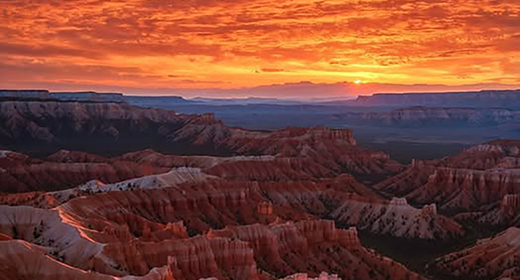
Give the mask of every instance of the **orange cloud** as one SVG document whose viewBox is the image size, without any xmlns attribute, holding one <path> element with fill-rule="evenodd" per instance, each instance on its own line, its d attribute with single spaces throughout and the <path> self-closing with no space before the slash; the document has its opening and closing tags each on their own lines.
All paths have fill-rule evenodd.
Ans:
<svg viewBox="0 0 520 280">
<path fill-rule="evenodd" d="M 520 83 L 520 76 L 517 70 L 520 63 L 520 4 L 517 0 L 363 0 L 310 0 L 288 1 L 260 0 L 129 0 L 103 1 L 11 0 L 0 3 L 0 83 L 5 87 L 27 87 L 37 85 L 72 88 L 77 84 L 83 87 L 164 89 L 171 88 L 236 88 L 285 83 L 297 83 L 305 79 L 316 83 L 334 83 L 359 80 L 374 83 L 410 85 L 415 83 L 453 85 L 495 83 L 514 86 Z"/>
</svg>

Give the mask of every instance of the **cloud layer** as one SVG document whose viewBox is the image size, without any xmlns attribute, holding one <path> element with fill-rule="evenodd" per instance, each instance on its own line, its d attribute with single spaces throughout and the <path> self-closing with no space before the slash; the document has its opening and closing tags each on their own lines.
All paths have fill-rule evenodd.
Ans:
<svg viewBox="0 0 520 280">
<path fill-rule="evenodd" d="M 129 0 L 109 1 L 8 0 L 0 2 L 0 82 L 5 87 L 38 87 L 45 85 L 52 89 L 79 89 L 85 87 L 165 89 L 170 88 L 234 88 L 305 81 L 320 83 L 333 83 L 358 80 L 370 83 L 401 84 L 435 84 L 454 85 L 487 83 L 512 85 L 520 83 L 520 2 L 516 0 L 390 0 L 303 0 L 285 1 L 263 0 Z"/>
</svg>

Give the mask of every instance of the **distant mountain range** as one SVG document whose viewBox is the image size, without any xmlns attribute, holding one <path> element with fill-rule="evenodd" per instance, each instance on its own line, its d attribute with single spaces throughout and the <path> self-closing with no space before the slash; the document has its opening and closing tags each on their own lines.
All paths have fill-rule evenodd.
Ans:
<svg viewBox="0 0 520 280">
<path fill-rule="evenodd" d="M 84 101 L 93 102 L 114 102 L 118 103 L 125 102 L 125 96 L 121 93 L 100 93 L 92 91 L 72 92 L 51 92 L 47 90 L 4 90 L 0 89 L 0 99 L 5 100 L 13 99 L 20 100 L 29 100 L 33 99 L 42 100 L 69 101 L 86 102 Z"/>
<path fill-rule="evenodd" d="M 358 106 L 417 106 L 440 107 L 487 107 L 516 108 L 520 108 L 520 90 L 507 90 L 493 91 L 488 90 L 484 91 L 462 92 L 417 93 L 406 93 L 400 94 L 382 93 L 369 96 L 359 96 L 356 100 L 348 102 L 349 105 Z"/>
<path fill-rule="evenodd" d="M 520 109 L 520 90 L 490 90 L 459 92 L 413 93 L 380 93 L 364 96 L 359 96 L 353 100 L 343 99 L 328 101 L 321 99 L 285 99 L 256 97 L 236 98 L 214 98 L 198 97 L 190 99 L 186 99 L 180 96 L 134 96 L 121 93 L 99 93 L 91 91 L 77 92 L 51 92 L 47 90 L 0 90 L 0 99 L 38 99 L 68 101 L 111 102 L 126 102 L 132 105 L 147 107 L 163 108 L 169 105 L 208 105 L 212 106 L 233 105 L 256 105 L 260 104 L 283 105 L 300 105 L 307 104 L 327 106 L 380 107 L 387 107 L 400 108 L 416 106 L 437 107 L 459 107 L 482 108 L 497 108 Z M 260 95 L 261 87 L 251 93 Z M 301 87 L 293 85 L 297 90 Z"/>
</svg>

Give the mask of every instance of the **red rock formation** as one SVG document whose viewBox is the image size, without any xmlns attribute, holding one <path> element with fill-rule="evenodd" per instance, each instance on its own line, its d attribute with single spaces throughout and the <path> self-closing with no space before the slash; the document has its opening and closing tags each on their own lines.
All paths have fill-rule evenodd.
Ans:
<svg viewBox="0 0 520 280">
<path fill-rule="evenodd" d="M 394 176 L 387 179 L 373 186 L 377 190 L 389 196 L 393 196 L 402 197 L 417 189 L 421 187 L 428 182 L 429 176 L 435 172 L 435 162 L 429 162 L 414 160 L 408 168 Z"/>
<path fill-rule="evenodd" d="M 173 268 L 172 273 L 175 279 L 195 280 L 205 277 L 216 277 L 221 280 L 229 277 L 233 279 L 258 279 L 257 272 L 252 250 L 246 242 L 220 238 L 207 238 L 200 236 L 188 239 L 169 240 L 153 243 L 135 241 L 128 243 L 111 243 L 104 247 L 102 253 L 94 259 L 94 269 L 99 272 L 112 275 L 146 275 L 150 269 L 167 265 Z"/>
<path fill-rule="evenodd" d="M 517 112 L 502 108 L 484 108 L 480 109 L 470 108 L 432 108 L 429 104 L 427 108 L 419 106 L 402 108 L 391 111 L 348 112 L 337 115 L 339 118 L 352 125 L 358 125 L 384 127 L 419 127 L 423 128 L 430 127 L 481 127 L 506 123 L 518 120 L 520 116 Z"/>
<path fill-rule="evenodd" d="M 178 154 L 273 155 L 292 158 L 297 157 L 305 160 L 299 164 L 305 165 L 310 162 L 323 166 L 315 173 L 320 174 L 332 171 L 336 173 L 347 172 L 358 175 L 377 174 L 383 176 L 390 175 L 400 170 L 401 166 L 384 153 L 370 151 L 357 147 L 351 131 L 347 129 L 332 129 L 323 127 L 307 128 L 289 128 L 272 132 L 259 132 L 227 127 L 211 115 L 185 115 L 166 110 L 152 109 L 145 109 L 124 104 L 104 103 L 44 102 L 40 101 L 28 102 L 13 102 L 9 101 L 0 103 L 0 120 L 6 120 L 0 128 L 8 147 L 24 147 L 38 143 L 38 147 L 44 150 L 55 150 L 55 147 L 81 149 L 110 153 L 154 147 Z M 68 160 L 97 161 L 102 159 L 92 158 L 77 154 L 72 156 L 59 153 L 52 156 L 50 160 Z M 146 141 L 134 135 L 147 135 Z M 45 122 L 37 121 L 45 115 Z M 110 151 L 103 151 L 104 147 L 110 147 Z"/>
<path fill-rule="evenodd" d="M 251 245 L 255 254 L 255 259 L 259 267 L 276 275 L 285 275 L 294 273 L 298 271 L 306 272 L 310 275 L 318 275 L 322 270 L 337 273 L 342 279 L 383 279 L 387 277 L 394 279 L 420 279 L 418 275 L 404 271 L 403 267 L 387 259 L 383 258 L 364 248 L 359 241 L 355 229 L 343 230 L 336 229 L 332 221 L 303 221 L 302 222 L 281 224 L 238 226 L 229 226 L 222 230 L 214 230 L 207 234 L 213 238 L 217 236 L 229 238 L 235 238 L 246 241 Z M 373 269 L 372 264 L 375 262 L 379 263 L 378 269 Z"/>
<path fill-rule="evenodd" d="M 310 159 L 288 158 L 280 158 L 271 160 L 246 160 L 222 163 L 211 168 L 206 171 L 209 174 L 215 175 L 225 179 L 238 180 L 269 181 L 282 181 L 305 180 L 310 180 L 318 178 L 327 178 L 334 177 L 337 173 Z"/>
<path fill-rule="evenodd" d="M 497 140 L 471 147 L 456 156 L 449 158 L 448 165 L 449 167 L 470 169 L 485 170 L 498 167 L 512 168 L 516 168 L 520 166 L 517 160 L 514 159 L 520 159 L 520 141 L 516 140 Z"/>
<path fill-rule="evenodd" d="M 358 194 L 370 198 L 379 197 L 373 191 L 356 181 L 352 176 L 347 175 L 343 175 L 333 179 L 317 181 L 269 182 L 257 183 L 256 185 L 268 200 L 272 202 L 275 207 L 282 207 L 286 209 L 292 209 L 302 213 L 309 213 L 318 216 L 324 217 L 331 213 L 331 211 L 339 206 L 343 200 L 347 199 L 352 194 Z M 296 217 L 287 216 L 288 219 L 297 220 Z"/>
<path fill-rule="evenodd" d="M 504 196 L 501 202 L 501 211 L 506 212 L 515 212 L 520 209 L 520 195 L 513 195 L 509 194 Z"/>
<path fill-rule="evenodd" d="M 107 183 L 111 183 L 142 176 L 167 172 L 172 167 L 197 167 L 210 174 L 227 179 L 238 180 L 273 181 L 306 180 L 335 177 L 344 172 L 365 178 L 370 183 L 401 170 L 401 165 L 391 160 L 386 154 L 363 149 L 354 145 L 355 141 L 349 130 L 333 130 L 321 127 L 315 128 L 290 128 L 276 132 L 264 133 L 226 128 L 221 123 L 209 125 L 225 128 L 227 132 L 219 136 L 212 134 L 212 143 L 218 140 L 218 145 L 224 149 L 235 149 L 236 153 L 245 155 L 262 154 L 268 156 L 232 157 L 228 158 L 167 156 L 149 151 L 134 153 L 113 158 L 107 158 L 80 152 L 71 152 L 62 150 L 52 155 L 45 161 L 36 161 L 25 159 L 16 163 L 9 161 L 0 173 L 0 181 L 5 182 L 2 192 L 22 192 L 40 190 L 58 190 L 73 187 L 93 179 Z M 208 144 L 198 139 L 194 145 Z M 205 125 L 197 123 L 197 127 Z M 377 176 L 365 176 L 369 174 Z"/>
<path fill-rule="evenodd" d="M 144 191 L 140 190 L 121 192 L 109 192 L 92 196 L 75 199 L 58 207 L 71 215 L 83 217 L 87 220 L 83 223 L 90 221 L 98 229 L 108 221 L 113 221 L 117 220 L 123 222 L 125 218 L 120 219 L 121 213 L 135 215 L 153 221 L 165 224 L 169 222 L 184 221 L 189 230 L 197 232 L 207 231 L 211 227 L 222 227 L 228 224 L 247 223 L 259 222 L 259 215 L 251 204 L 256 205 L 265 200 L 258 191 L 253 190 L 254 183 L 230 183 L 219 180 L 215 180 L 197 184 L 191 183 L 175 187 Z M 101 225 L 96 225 L 95 221 L 101 221 Z"/>
<path fill-rule="evenodd" d="M 367 199 L 353 194 L 351 197 L 344 201 L 342 205 L 333 211 L 331 215 L 338 223 L 349 225 L 353 225 L 360 229 L 366 230 L 373 233 L 389 235 L 397 237 L 428 239 L 446 239 L 461 236 L 464 232 L 462 226 L 449 218 L 437 214 L 436 205 L 426 205 L 421 209 L 417 209 L 407 204 L 406 198 L 394 198 L 390 201 L 385 201 L 377 199 Z"/>
<path fill-rule="evenodd" d="M 257 213 L 259 217 L 260 222 L 264 224 L 266 224 L 274 221 L 275 220 L 275 216 L 273 213 L 273 207 L 272 203 L 263 201 L 258 204 L 257 205 Z"/>
<path fill-rule="evenodd" d="M 10 151 L 4 150 L 0 150 L 0 168 L 3 168 L 15 166 L 30 162 L 35 160 L 30 159 L 27 155 Z"/>
<path fill-rule="evenodd" d="M 447 277 L 455 277 L 459 279 L 505 279 L 509 275 L 517 275 L 520 262 L 520 229 L 516 228 L 511 228 L 499 234 L 495 237 L 478 241 L 476 245 L 472 246 L 461 251 L 449 254 L 438 259 L 429 265 L 429 270 L 437 275 Z"/>
<path fill-rule="evenodd" d="M 4 194 L 0 194 L 0 205 L 12 205 L 10 206 L 25 205 L 32 206 L 40 208 L 48 209 L 53 208 L 57 206 L 70 198 L 76 197 L 74 193 L 69 194 L 68 196 L 55 193 L 39 192 L 25 192 L 27 193 Z"/>
<path fill-rule="evenodd" d="M 482 108 L 497 107 L 508 108 L 519 103 L 520 92 L 516 90 L 485 90 L 481 91 L 455 92 L 412 93 L 394 94 L 396 93 L 379 93 L 368 96 L 360 96 L 352 103 L 361 106 L 396 106 L 400 107 L 411 106 L 426 106 L 430 107 L 434 106 L 447 107 L 459 106 L 464 107 L 473 107 Z"/>
<path fill-rule="evenodd" d="M 441 209 L 458 211 L 463 210 L 474 210 L 481 206 L 487 205 L 501 200 L 507 194 L 514 194 L 519 192 L 520 188 L 520 173 L 516 170 L 496 170 L 482 171 L 461 169 L 443 168 L 438 168 L 429 178 L 426 184 L 410 193 L 405 197 L 415 203 L 423 204 L 432 203 L 438 203 Z"/>
<path fill-rule="evenodd" d="M 5 280 L 21 280 L 28 279 L 51 280 L 64 280 L 68 279 L 85 280 L 123 280 L 120 278 L 116 278 L 112 276 L 100 274 L 95 272 L 81 270 L 64 264 L 48 256 L 44 248 L 19 240 L 14 240 L 10 241 L 0 241 L 0 261 L 2 264 L 0 267 L 0 279 Z M 155 268 L 149 272 L 146 276 L 125 278 L 125 280 L 175 280 L 172 275 L 172 271 L 170 267 L 167 266 L 159 268 Z"/>
<path fill-rule="evenodd" d="M 5 172 L 0 172 L 0 181 L 6 183 L 2 185 L 2 192 L 19 192 L 41 190 L 49 191 L 70 188 L 86 182 L 93 179 L 97 179 L 109 183 L 121 181 L 127 179 L 153 174 L 166 172 L 167 170 L 163 168 L 154 168 L 150 166 L 140 165 L 130 162 L 96 163 L 65 163 L 43 162 L 35 164 L 26 164 L 4 168 Z"/>
<path fill-rule="evenodd" d="M 148 109 L 132 106 L 122 103 L 59 102 L 49 101 L 6 101 L 0 103 L 1 137 L 4 145 L 10 148 L 25 148 L 39 144 L 38 151 L 43 152 L 53 151 L 57 148 L 66 148 L 76 150 L 85 149 L 107 153 L 119 152 L 147 148 L 153 145 L 167 149 L 171 152 L 200 153 L 205 151 L 209 153 L 220 153 L 215 146 L 209 148 L 196 145 L 204 145 L 227 134 L 229 129 L 210 117 L 204 116 L 178 114 L 172 111 L 156 109 Z M 199 143 L 192 138 L 194 131 L 203 132 L 198 128 L 212 132 L 211 137 Z M 147 135 L 146 139 L 134 135 Z M 172 141 L 178 145 L 167 145 Z"/>
<path fill-rule="evenodd" d="M 107 163 L 111 160 L 108 158 L 97 155 L 76 151 L 61 150 L 47 157 L 46 156 L 46 161 L 56 162 L 63 163 Z"/>
<path fill-rule="evenodd" d="M 183 193 L 169 194 L 162 191 L 162 195 L 150 194 L 150 199 L 157 198 L 156 202 L 144 200 L 142 191 L 112 192 L 72 200 L 53 210 L 42 210 L 30 207 L 17 207 L 1 206 L 0 233 L 46 246 L 45 250 L 35 254 L 31 246 L 21 251 L 22 256 L 33 254 L 31 261 L 40 262 L 64 275 L 74 275 L 78 269 L 93 270 L 99 273 L 116 276 L 133 275 L 148 277 L 161 272 L 161 277 L 168 275 L 174 279 L 196 280 L 202 277 L 215 277 L 219 279 L 253 280 L 262 278 L 258 271 L 257 266 L 273 275 L 285 276 L 299 272 L 305 272 L 315 276 L 322 271 L 334 272 L 345 278 L 369 279 L 421 279 L 418 275 L 411 273 L 403 267 L 364 248 L 359 241 L 355 229 L 344 230 L 336 229 L 332 221 L 304 221 L 296 223 L 275 223 L 268 225 L 227 226 L 221 230 L 209 230 L 206 235 L 188 238 L 186 229 L 182 223 L 170 224 L 151 222 L 150 219 L 162 220 L 178 211 L 183 215 L 197 214 L 194 208 L 182 214 L 184 202 L 173 207 L 158 208 L 157 202 L 170 200 Z M 242 207 L 241 198 L 250 201 L 251 197 L 239 193 L 238 197 L 232 194 L 210 198 L 212 204 L 218 205 L 223 219 Z M 209 216 L 212 211 L 205 211 L 204 199 L 196 193 L 190 193 L 186 195 L 195 199 L 184 203 L 197 207 L 204 216 Z M 4 267 L 14 279 L 21 279 L 27 275 L 25 270 L 15 268 L 16 262 L 11 261 Z M 68 267 L 64 270 L 54 267 L 62 261 L 76 268 Z M 0 259 L 5 258 L 4 254 L 18 254 L 7 249 L 0 252 Z M 34 275 L 39 276 L 43 271 L 38 268 Z M 118 201 L 119 206 L 113 203 L 106 203 L 111 200 Z M 138 196 L 120 196 L 134 193 Z M 133 203 L 124 208 L 126 201 Z M 8 241 L 0 241 L 0 247 Z M 241 219 L 241 213 L 234 219 Z M 351 266 L 343 266 L 348 261 Z"/>
<path fill-rule="evenodd" d="M 466 213 L 462 213 L 454 217 L 458 220 L 463 221 L 469 221 L 482 226 L 501 229 L 516 226 L 520 226 L 520 194 L 509 194 L 504 196 L 500 203 L 491 207 L 485 207 L 482 211 Z"/>
<path fill-rule="evenodd" d="M 520 179 L 518 169 L 520 165 L 519 141 L 513 140 L 499 140 L 472 147 L 455 156 L 438 161 L 416 161 L 403 172 L 374 186 L 374 188 L 388 195 L 398 194 L 405 197 L 414 204 L 427 204 L 436 203 L 440 210 L 450 212 L 475 211 L 482 207 L 497 203 L 507 194 L 518 194 Z"/>
</svg>

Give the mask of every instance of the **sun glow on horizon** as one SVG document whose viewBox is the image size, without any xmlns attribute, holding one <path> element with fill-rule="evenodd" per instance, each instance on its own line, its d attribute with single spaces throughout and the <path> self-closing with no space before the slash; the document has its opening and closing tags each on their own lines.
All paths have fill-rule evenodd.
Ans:
<svg viewBox="0 0 520 280">
<path fill-rule="evenodd" d="M 520 1 L 466 0 L 413 1 L 409 0 L 382 1 L 326 0 L 279 1 L 267 0 L 235 1 L 214 0 L 186 1 L 149 1 L 141 0 L 101 1 L 31 1 L 13 0 L 3 2 L 0 6 L 0 82 L 6 88 L 88 89 L 96 88 L 153 90 L 182 89 L 234 89 L 308 81 L 319 84 L 334 84 L 350 80 L 350 84 L 365 88 L 374 83 L 397 85 L 452 86 L 487 84 L 502 86 L 520 85 L 520 40 L 517 21 L 520 16 Z"/>
</svg>

